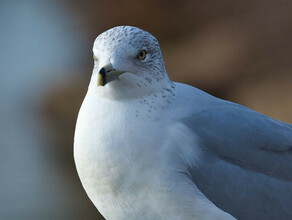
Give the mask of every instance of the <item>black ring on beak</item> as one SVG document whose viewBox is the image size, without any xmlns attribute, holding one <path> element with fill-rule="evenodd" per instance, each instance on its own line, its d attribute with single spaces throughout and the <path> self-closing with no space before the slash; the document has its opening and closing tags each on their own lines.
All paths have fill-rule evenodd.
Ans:
<svg viewBox="0 0 292 220">
<path fill-rule="evenodd" d="M 106 83 L 106 71 L 104 67 L 102 67 L 99 72 L 99 75 L 100 73 L 103 79 L 103 87 Z"/>
</svg>

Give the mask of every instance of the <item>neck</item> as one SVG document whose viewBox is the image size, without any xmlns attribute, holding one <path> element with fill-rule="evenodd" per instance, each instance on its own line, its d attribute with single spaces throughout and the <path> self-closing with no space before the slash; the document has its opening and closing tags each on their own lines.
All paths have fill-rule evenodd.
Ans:
<svg viewBox="0 0 292 220">
<path fill-rule="evenodd" d="M 143 99 L 149 97 L 156 97 L 161 96 L 162 99 L 170 99 L 171 96 L 173 96 L 172 90 L 175 88 L 174 83 L 168 79 L 163 79 L 163 81 L 153 82 L 148 84 L 142 81 L 135 83 L 130 83 L 123 81 L 119 80 L 113 81 L 106 85 L 97 87 L 94 83 L 90 83 L 88 90 L 91 93 L 95 93 L 99 97 L 104 99 L 113 100 L 120 100 L 139 99 Z"/>
<path fill-rule="evenodd" d="M 174 100 L 175 96 L 174 94 L 175 84 L 172 82 L 170 80 L 166 87 L 164 87 L 151 93 L 143 93 L 143 95 L 131 97 L 124 98 L 123 96 L 113 96 L 111 92 L 108 96 L 108 94 L 102 93 L 99 89 L 91 88 L 88 90 L 87 99 L 91 99 L 91 103 L 96 103 L 96 108 L 99 109 L 99 112 L 108 116 L 116 118 L 118 115 L 122 118 L 127 117 L 135 117 L 155 120 L 159 118 L 159 115 L 161 115 L 161 111 Z M 113 109 L 113 112 L 108 112 L 108 109 Z M 116 115 L 114 116 L 110 114 Z"/>
</svg>

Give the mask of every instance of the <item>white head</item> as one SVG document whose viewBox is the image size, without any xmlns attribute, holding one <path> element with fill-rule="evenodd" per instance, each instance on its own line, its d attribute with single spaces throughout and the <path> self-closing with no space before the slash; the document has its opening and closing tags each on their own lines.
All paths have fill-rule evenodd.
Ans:
<svg viewBox="0 0 292 220">
<path fill-rule="evenodd" d="M 170 81 L 167 75 L 163 61 L 159 44 L 156 38 L 149 33 L 138 28 L 129 26 L 119 26 L 108 30 L 97 37 L 94 43 L 93 49 L 94 57 L 94 67 L 89 89 L 98 92 L 100 96 L 111 98 L 131 98 L 144 96 L 159 91 L 167 86 Z"/>
</svg>

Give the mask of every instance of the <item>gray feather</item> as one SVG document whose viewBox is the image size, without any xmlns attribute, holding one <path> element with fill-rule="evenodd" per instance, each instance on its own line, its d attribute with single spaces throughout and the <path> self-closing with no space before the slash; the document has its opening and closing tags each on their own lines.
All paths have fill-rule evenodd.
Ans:
<svg viewBox="0 0 292 220">
<path fill-rule="evenodd" d="M 198 187 L 215 205 L 239 219 L 292 219 L 292 126 L 275 120 L 244 107 L 236 104 L 220 100 L 212 105 L 183 119 L 184 123 L 196 133 L 200 139 L 203 152 L 203 157 L 198 167 L 192 167 L 190 171 L 193 179 Z"/>
</svg>

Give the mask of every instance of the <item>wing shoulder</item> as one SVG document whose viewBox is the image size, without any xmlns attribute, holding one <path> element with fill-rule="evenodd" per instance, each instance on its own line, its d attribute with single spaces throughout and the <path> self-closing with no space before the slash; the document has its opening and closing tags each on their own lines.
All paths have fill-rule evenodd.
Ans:
<svg viewBox="0 0 292 220">
<path fill-rule="evenodd" d="M 292 181 L 292 126 L 288 124 L 278 121 L 239 105 L 233 103 L 222 101 L 223 102 L 213 104 L 183 119 L 184 123 L 195 132 L 200 138 L 203 148 L 224 160 L 230 162 L 243 168 L 266 174 L 278 179 Z"/>
</svg>

